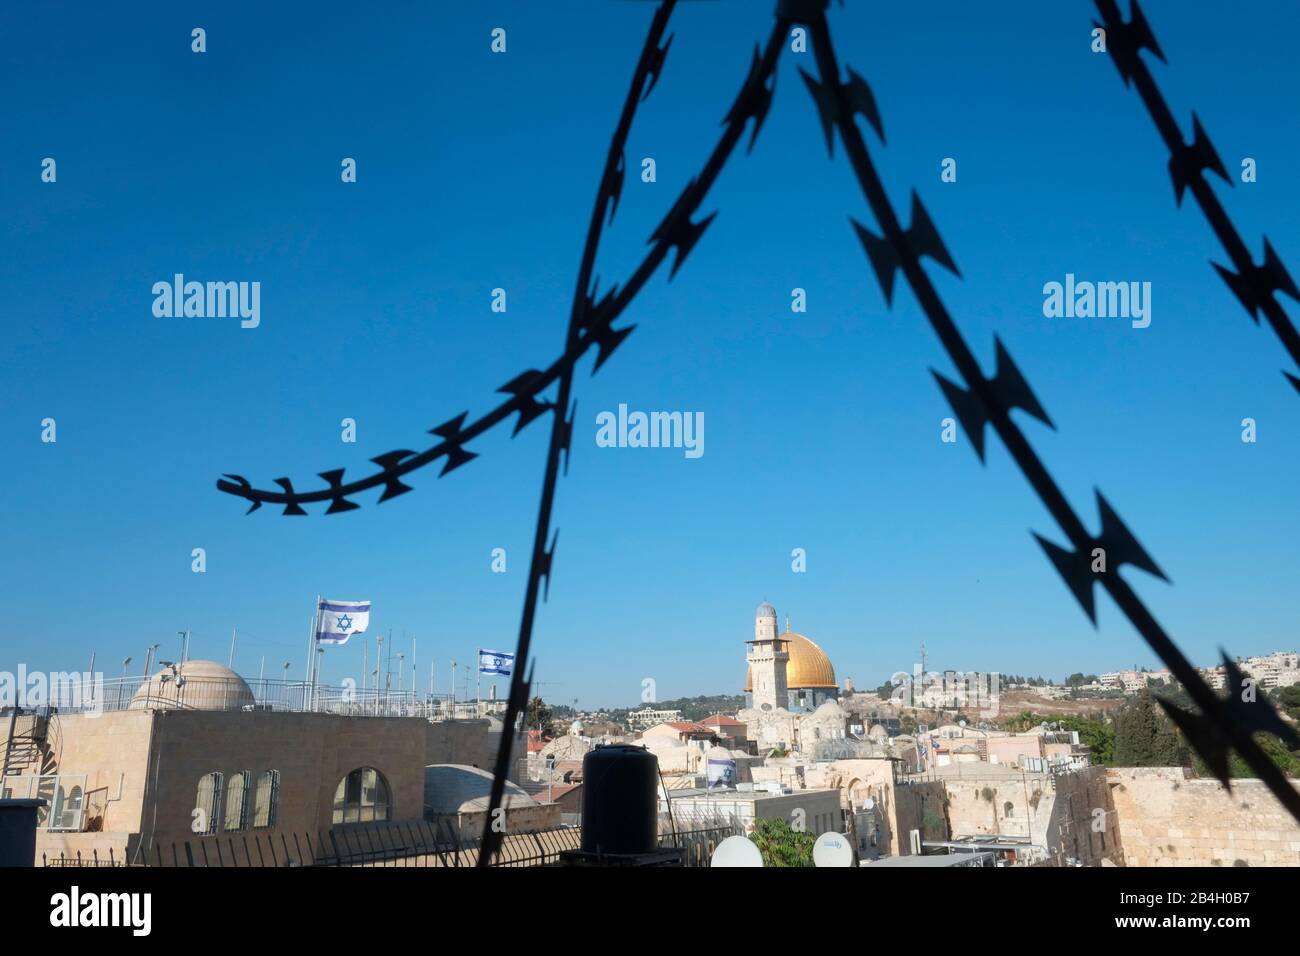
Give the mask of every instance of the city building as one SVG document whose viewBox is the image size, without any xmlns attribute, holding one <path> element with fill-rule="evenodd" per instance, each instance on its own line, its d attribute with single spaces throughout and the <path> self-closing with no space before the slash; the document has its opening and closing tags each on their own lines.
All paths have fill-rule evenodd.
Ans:
<svg viewBox="0 0 1300 956">
<path fill-rule="evenodd" d="M 1136 694 L 1148 688 L 1150 680 L 1160 684 L 1169 683 L 1172 679 L 1170 672 L 1166 669 L 1155 671 L 1132 669 L 1106 673 L 1100 675 L 1099 681 L 1102 688 L 1118 689 L 1127 694 Z"/>
<path fill-rule="evenodd" d="M 718 820 L 735 822 L 751 833 L 757 820 L 775 818 L 803 827 L 806 832 L 818 836 L 826 832 L 843 832 L 844 817 L 841 811 L 839 791 L 830 789 L 788 791 L 776 786 L 761 790 L 758 784 L 741 784 L 735 789 L 710 790 L 701 788 L 679 789 L 659 792 L 659 810 L 662 815 L 670 815 L 681 827 Z"/>
<path fill-rule="evenodd" d="M 775 607 L 764 601 L 756 609 L 754 639 L 746 642 L 749 673 L 745 707 L 735 717 L 746 726 L 745 736 L 759 752 L 776 751 L 812 751 L 818 743 L 847 739 L 849 718 L 839 703 L 832 665 L 823 651 L 807 638 L 788 630 L 778 636 Z"/>
<path fill-rule="evenodd" d="M 348 702 L 345 714 L 311 709 L 325 706 L 323 688 L 310 688 L 294 703 L 258 684 L 259 694 L 233 670 L 211 661 L 188 661 L 126 687 L 111 687 L 82 711 L 57 707 L 13 715 L 2 722 L 7 767 L 2 796 L 45 798 L 37 836 L 38 855 L 81 854 L 131 861 L 157 857 L 194 838 L 219 835 L 226 846 L 259 836 L 292 843 L 295 837 L 327 840 L 331 831 L 418 821 L 425 815 L 426 766 L 445 763 L 490 767 L 495 757 L 487 720 L 433 721 L 421 716 L 395 716 L 380 703 Z"/>
<path fill-rule="evenodd" d="M 637 711 L 633 711 L 628 714 L 629 725 L 634 729 L 645 729 L 661 723 L 681 722 L 683 718 L 682 712 L 678 710 L 669 710 L 647 707 Z"/>
<path fill-rule="evenodd" d="M 747 642 L 749 668 L 744 689 L 747 709 L 767 710 L 780 708 L 792 712 L 812 711 L 828 700 L 836 700 L 839 695 L 832 664 L 823 650 L 806 636 L 792 631 L 787 617 L 785 633 L 777 634 L 777 612 L 770 603 L 762 602 L 756 612 L 754 640 Z"/>
<path fill-rule="evenodd" d="M 748 751 L 748 742 L 746 725 L 741 721 L 723 714 L 713 714 L 697 722 L 702 726 L 709 729 L 723 746 L 729 749 L 744 751 Z"/>
<path fill-rule="evenodd" d="M 1239 665 L 1246 674 L 1257 679 L 1262 686 L 1269 689 L 1287 687 L 1300 682 L 1300 656 L 1294 651 L 1284 652 L 1276 651 L 1269 655 L 1246 658 Z"/>
<path fill-rule="evenodd" d="M 428 765 L 424 770 L 422 814 L 425 821 L 450 829 L 458 839 L 479 839 L 488 823 L 487 813 L 493 778 L 491 773 L 476 767 L 453 764 Z M 561 807 L 553 802 L 541 803 L 515 782 L 506 781 L 501 803 L 502 823 L 506 832 L 517 834 L 557 828 L 561 822 Z"/>
</svg>

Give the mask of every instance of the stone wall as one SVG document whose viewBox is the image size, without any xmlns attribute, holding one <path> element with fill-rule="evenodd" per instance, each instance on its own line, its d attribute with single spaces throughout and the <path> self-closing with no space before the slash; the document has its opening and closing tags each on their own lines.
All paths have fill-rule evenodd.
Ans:
<svg viewBox="0 0 1300 956">
<path fill-rule="evenodd" d="M 1121 839 L 1103 768 L 1097 767 L 1066 773 L 1029 773 L 987 764 L 964 765 L 959 773 L 945 774 L 942 779 L 948 795 L 948 820 L 954 837 L 989 835 L 1025 839 L 1045 849 L 1048 860 L 1061 865 L 1072 859 L 1084 865 L 1095 865 L 1105 860 L 1118 864 L 1122 862 Z"/>
<path fill-rule="evenodd" d="M 490 771 L 495 765 L 496 751 L 499 744 L 499 734 L 490 732 L 489 720 L 458 720 L 431 722 L 426 723 L 426 740 L 424 762 L 422 766 L 430 764 L 459 764 L 476 767 Z M 516 741 L 515 750 L 522 749 Z"/>
<path fill-rule="evenodd" d="M 163 843 L 188 839 L 199 779 L 208 772 L 221 771 L 227 783 L 238 772 L 248 770 L 254 782 L 261 771 L 275 769 L 281 774 L 276 829 L 286 832 L 320 833 L 331 828 L 335 789 L 349 772 L 359 767 L 377 768 L 389 785 L 393 820 L 419 820 L 423 809 L 423 762 L 426 756 L 426 721 L 415 718 L 359 717 L 304 713 L 170 711 L 145 713 L 155 721 L 150 792 L 146 792 L 142 832 Z"/>
<path fill-rule="evenodd" d="M 895 785 L 884 795 L 883 816 L 877 820 L 881 828 L 878 844 L 890 855 L 911 855 L 910 832 L 915 829 L 920 831 L 922 840 L 948 840 L 950 833 L 946 813 L 947 795 L 942 781 L 929 780 Z"/>
<path fill-rule="evenodd" d="M 1300 866 L 1300 827 L 1259 779 L 1234 780 L 1231 794 L 1214 779 L 1191 779 L 1182 768 L 1114 768 L 1106 773 L 1122 843 L 1126 866 Z M 1300 790 L 1300 781 L 1291 783 Z"/>
</svg>

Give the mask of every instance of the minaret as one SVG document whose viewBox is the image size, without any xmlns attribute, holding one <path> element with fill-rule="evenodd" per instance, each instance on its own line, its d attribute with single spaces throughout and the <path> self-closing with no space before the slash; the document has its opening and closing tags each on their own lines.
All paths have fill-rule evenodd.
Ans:
<svg viewBox="0 0 1300 956">
<path fill-rule="evenodd" d="M 748 642 L 747 660 L 751 666 L 753 706 L 761 710 L 786 709 L 789 705 L 789 695 L 787 682 L 787 666 L 789 659 L 789 641 L 779 637 L 777 633 L 777 615 L 774 607 L 764 601 L 756 610 L 754 639 Z"/>
</svg>

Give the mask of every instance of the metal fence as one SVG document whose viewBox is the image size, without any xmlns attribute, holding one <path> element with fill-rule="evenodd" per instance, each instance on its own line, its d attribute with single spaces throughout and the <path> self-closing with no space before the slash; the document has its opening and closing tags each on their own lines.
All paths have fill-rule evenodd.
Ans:
<svg viewBox="0 0 1300 956">
<path fill-rule="evenodd" d="M 282 680 L 177 676 L 165 671 L 148 677 L 138 676 L 79 683 L 75 692 L 64 693 L 54 686 L 47 705 L 55 712 L 66 714 L 110 712 L 139 709 L 163 709 L 217 711 L 257 711 L 336 714 L 346 716 L 418 717 L 435 720 L 479 718 L 481 705 L 473 700 L 452 700 L 449 695 L 423 694 L 407 689 L 361 688 Z"/>
<path fill-rule="evenodd" d="M 426 821 L 365 828 L 336 828 L 320 834 L 244 834 L 239 837 L 216 835 L 142 848 L 128 855 L 112 849 L 41 855 L 40 865 L 51 867 L 363 867 L 466 868 L 479 866 L 483 840 L 459 836 L 451 826 Z M 557 865 L 563 852 L 581 848 L 582 827 L 563 827 L 555 829 L 504 835 L 498 850 L 485 865 L 517 868 Z M 660 834 L 659 847 L 683 850 L 683 866 L 707 866 L 713 850 L 724 839 L 741 831 L 732 823 L 716 822 Z"/>
</svg>

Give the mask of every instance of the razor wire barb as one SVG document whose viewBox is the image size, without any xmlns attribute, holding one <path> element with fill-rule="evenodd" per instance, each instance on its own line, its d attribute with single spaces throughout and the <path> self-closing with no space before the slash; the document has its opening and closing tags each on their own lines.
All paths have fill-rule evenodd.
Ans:
<svg viewBox="0 0 1300 956">
<path fill-rule="evenodd" d="M 1178 207 L 1189 188 L 1237 272 L 1216 263 L 1211 263 L 1258 326 L 1261 310 L 1297 366 L 1300 367 L 1300 335 L 1274 294 L 1280 291 L 1300 301 L 1300 291 L 1266 237 L 1263 241 L 1263 261 L 1256 265 L 1240 235 L 1203 174 L 1207 171 L 1215 172 L 1231 187 L 1233 182 L 1195 113 L 1192 117 L 1192 141 L 1186 144 L 1176 121 L 1139 52 L 1145 49 L 1164 63 L 1165 57 L 1137 1 L 1132 0 L 1129 21 L 1123 21 L 1116 0 L 1095 0 L 1103 22 L 1093 24 L 1106 30 L 1106 47 L 1126 87 L 1135 86 L 1170 153 L 1169 169 Z M 1283 370 L 1285 376 L 1300 393 L 1300 377 Z"/>
<path fill-rule="evenodd" d="M 1160 704 L 1222 784 L 1230 788 L 1228 749 L 1232 745 L 1294 817 L 1300 821 L 1300 795 L 1253 738 L 1254 731 L 1276 734 L 1293 749 L 1300 748 L 1300 735 L 1280 718 L 1266 697 L 1255 698 L 1236 664 L 1223 653 L 1230 695 L 1220 700 L 1117 571 L 1126 563 L 1168 580 L 1102 495 L 1096 492 L 1101 531 L 1090 535 L 1009 413 L 1017 408 L 1055 428 L 1000 340 L 995 337 L 995 375 L 987 379 L 919 262 L 925 255 L 957 274 L 954 263 L 916 193 L 912 193 L 911 225 L 904 231 L 871 160 L 855 118 L 861 114 L 880 136 L 882 123 L 867 83 L 850 69 L 848 82 L 842 82 L 825 16 L 825 0 L 791 0 L 804 8 L 801 18 L 810 29 L 820 81 L 802 73 L 827 131 L 828 150 L 832 146 L 831 128 L 838 129 L 851 165 L 884 237 L 850 219 L 890 303 L 896 271 L 900 269 L 966 386 L 931 371 L 983 463 L 985 424 L 992 425 L 1035 492 L 1065 534 L 1073 551 L 1034 535 L 1094 625 L 1097 621 L 1093 583 L 1100 583 L 1189 694 L 1201 713 L 1186 711 L 1161 698 Z M 1099 551 L 1105 563 L 1096 564 Z"/>
<path fill-rule="evenodd" d="M 1224 662 L 1232 695 L 1220 701 L 1117 572 L 1122 563 L 1165 577 L 1099 492 L 1100 534 L 1090 535 L 1009 414 L 1016 407 L 1055 428 L 1000 340 L 995 337 L 995 375 L 987 379 L 921 267 L 924 255 L 960 274 L 915 191 L 912 195 L 911 226 L 903 230 L 874 167 L 854 117 L 862 115 L 884 142 L 883 126 L 869 85 L 851 69 L 842 83 L 825 16 L 828 0 L 778 0 L 774 26 L 763 52 L 755 50 L 749 73 L 723 123 L 725 128 L 699 175 L 688 182 L 649 240 L 651 248 L 623 287 L 615 285 L 599 299 L 592 273 L 604 221 L 613 222 L 625 174 L 624 146 L 637 108 L 657 83 L 672 39 L 660 45 L 677 0 L 663 0 L 653 18 L 606 158 L 583 251 L 563 352 L 544 370 L 528 369 L 497 390 L 511 397 L 466 425 L 466 411 L 429 431 L 443 440 L 422 451 L 394 450 L 371 459 L 381 470 L 345 483 L 343 468 L 319 473 L 327 488 L 298 492 L 288 477 L 274 480 L 282 491 L 255 489 L 243 476 L 228 474 L 216 483 L 219 490 L 251 502 L 250 513 L 265 503 L 284 505 L 283 515 L 305 515 L 302 504 L 330 501 L 327 515 L 359 508 L 346 496 L 383 485 L 379 503 L 411 490 L 401 477 L 445 457 L 440 477 L 478 456 L 463 446 L 516 413 L 515 434 L 548 411 L 553 417 L 510 692 L 495 767 L 480 865 L 489 864 L 503 836 L 493 825 L 503 796 L 515 726 L 526 707 L 534 675 L 529 657 L 538 592 L 547 597 L 558 532 L 550 533 L 551 517 L 561 455 L 567 470 L 576 404 L 571 395 L 574 366 L 595 345 L 594 375 L 636 326 L 612 326 L 674 248 L 670 280 L 716 214 L 692 219 L 752 119 L 751 150 L 772 102 L 775 71 L 785 36 L 794 23 L 809 27 L 820 80 L 799 70 L 814 100 L 831 153 L 836 129 L 883 237 L 850 220 L 891 304 L 896 272 L 902 272 L 966 386 L 931 371 L 983 462 L 985 425 L 990 423 L 1071 544 L 1072 551 L 1034 535 L 1096 627 L 1093 582 L 1099 582 L 1187 691 L 1201 713 L 1186 712 L 1161 699 L 1161 704 L 1217 778 L 1229 787 L 1228 748 L 1233 746 L 1298 821 L 1300 796 L 1250 735 L 1255 732 L 1273 733 L 1300 748 L 1300 736 L 1278 716 L 1265 697 L 1245 702 L 1245 677 L 1225 652 Z M 1243 268 L 1230 242 L 1225 242 L 1246 288 L 1258 290 L 1268 277 Z M 1184 177 L 1199 199 L 1209 190 L 1197 174 Z M 1097 548 L 1106 556 L 1110 570 L 1092 570 Z M 1257 298 L 1266 314 L 1278 305 L 1267 293 Z M 1134 6 L 1139 36 L 1150 34 Z M 558 381 L 555 400 L 539 397 Z"/>
</svg>

